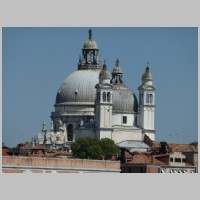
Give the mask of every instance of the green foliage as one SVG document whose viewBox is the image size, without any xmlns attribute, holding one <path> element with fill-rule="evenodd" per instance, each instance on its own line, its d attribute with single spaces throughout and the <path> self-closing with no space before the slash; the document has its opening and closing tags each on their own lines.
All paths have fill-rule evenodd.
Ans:
<svg viewBox="0 0 200 200">
<path fill-rule="evenodd" d="M 81 138 L 71 145 L 71 147 L 74 157 L 84 159 L 84 158 L 89 159 L 103 159 L 101 158 L 107 159 L 111 159 L 114 154 L 115 157 L 119 153 L 119 149 L 118 148 L 115 144 L 113 140 L 106 138 L 99 140 L 100 139 L 85 137 L 87 138 Z"/>
<path fill-rule="evenodd" d="M 119 150 L 118 147 L 115 145 L 114 141 L 108 138 L 104 138 L 100 140 L 100 145 L 104 152 L 105 159 L 111 159 L 112 157 L 112 155 L 117 156 L 118 152 L 119 154 Z"/>
</svg>

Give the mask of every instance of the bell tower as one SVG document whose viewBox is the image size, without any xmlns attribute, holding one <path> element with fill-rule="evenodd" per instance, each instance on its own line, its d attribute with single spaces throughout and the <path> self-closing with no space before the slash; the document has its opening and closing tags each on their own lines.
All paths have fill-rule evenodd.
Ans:
<svg viewBox="0 0 200 200">
<path fill-rule="evenodd" d="M 105 63 L 105 61 L 103 67 L 103 68 L 99 75 L 99 84 L 98 84 L 95 86 L 96 90 L 96 100 L 95 105 L 96 103 L 95 109 L 95 113 L 97 133 L 97 138 L 101 139 L 102 138 L 111 138 L 112 122 L 112 90 L 113 86 L 114 85 L 110 84 L 110 74 Z"/>
<path fill-rule="evenodd" d="M 147 63 L 146 71 L 145 72 L 142 77 L 142 83 L 139 87 L 138 89 L 139 91 L 139 127 L 143 129 L 143 133 L 150 137 L 150 139 L 155 140 L 155 132 L 156 132 L 154 128 L 154 120 L 155 102 L 155 92 L 156 88 L 153 85 L 152 76 L 149 69 L 149 64 Z"/>
</svg>

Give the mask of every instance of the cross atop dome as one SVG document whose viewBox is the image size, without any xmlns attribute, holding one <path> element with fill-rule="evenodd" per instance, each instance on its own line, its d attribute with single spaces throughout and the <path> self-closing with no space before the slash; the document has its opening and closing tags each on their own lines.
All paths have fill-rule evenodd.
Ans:
<svg viewBox="0 0 200 200">
<path fill-rule="evenodd" d="M 90 28 L 88 32 L 89 32 L 89 39 L 92 39 L 92 30 Z"/>
<path fill-rule="evenodd" d="M 107 70 L 106 60 L 104 60 L 103 69 L 103 70 Z"/>
<path fill-rule="evenodd" d="M 119 59 L 117 58 L 116 62 L 116 66 L 119 66 Z"/>
<path fill-rule="evenodd" d="M 147 66 L 145 71 L 143 75 L 142 74 L 142 79 L 144 82 L 148 81 L 152 81 L 152 76 L 149 69 L 149 62 L 147 62 Z"/>
<path fill-rule="evenodd" d="M 147 62 L 146 72 L 147 71 L 149 71 L 149 62 Z"/>
</svg>

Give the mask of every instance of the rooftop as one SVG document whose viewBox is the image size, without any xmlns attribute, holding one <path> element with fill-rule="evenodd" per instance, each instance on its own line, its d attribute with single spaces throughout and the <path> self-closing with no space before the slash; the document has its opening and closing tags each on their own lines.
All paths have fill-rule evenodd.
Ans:
<svg viewBox="0 0 200 200">
<path fill-rule="evenodd" d="M 197 153 L 198 151 L 198 147 L 194 145 L 188 144 L 180 144 L 172 143 L 168 143 L 168 146 L 173 150 L 171 151 L 182 152 L 192 152 Z"/>
<path fill-rule="evenodd" d="M 141 141 L 132 141 L 126 140 L 128 141 L 125 141 L 117 143 L 117 145 L 121 148 L 128 148 L 131 152 L 135 150 L 142 151 L 146 151 L 144 150 L 150 149 L 150 146 L 145 143 Z"/>
</svg>

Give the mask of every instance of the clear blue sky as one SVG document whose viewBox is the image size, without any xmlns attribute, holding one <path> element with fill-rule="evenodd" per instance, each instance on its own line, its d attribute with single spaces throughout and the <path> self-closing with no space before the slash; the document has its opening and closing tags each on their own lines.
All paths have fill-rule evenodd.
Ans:
<svg viewBox="0 0 200 200">
<path fill-rule="evenodd" d="M 198 28 L 92 28 L 93 32 L 93 37 L 96 41 L 100 50 L 100 59 L 102 63 L 105 58 L 109 70 L 112 71 L 116 58 L 119 58 L 121 66 L 124 72 L 123 77 L 127 86 L 133 90 L 138 98 L 138 87 L 141 83 L 141 77 L 145 70 L 146 63 L 149 62 L 150 70 L 153 76 L 153 82 L 157 89 L 156 94 L 155 122 L 156 136 L 156 140 L 160 141 L 162 140 L 186 143 L 192 142 L 198 140 L 198 34 Z M 77 69 L 78 58 L 84 43 L 88 38 L 88 27 L 84 28 L 3 28 L 3 44 L 2 91 L 3 95 L 2 104 L 3 109 L 2 118 L 2 141 L 8 146 L 14 146 L 22 141 L 29 140 L 41 130 L 43 121 L 47 121 L 47 128 L 50 129 L 50 117 L 51 111 L 54 111 L 54 106 L 57 90 L 65 78 Z"/>
</svg>

